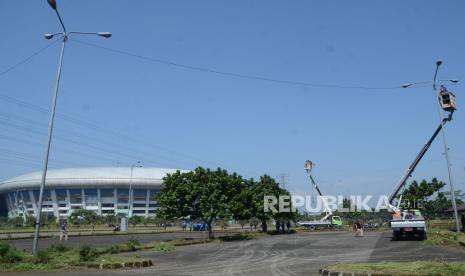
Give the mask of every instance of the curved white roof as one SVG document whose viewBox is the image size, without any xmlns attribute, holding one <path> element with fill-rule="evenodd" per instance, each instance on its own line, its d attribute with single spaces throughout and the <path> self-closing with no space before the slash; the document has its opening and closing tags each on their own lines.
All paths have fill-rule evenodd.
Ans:
<svg viewBox="0 0 465 276">
<path fill-rule="evenodd" d="M 161 185 L 164 177 L 169 173 L 175 173 L 177 169 L 135 167 L 133 170 L 132 179 L 131 181 L 131 171 L 130 167 L 93 167 L 91 168 L 77 168 L 53 169 L 47 171 L 46 187 L 85 187 L 106 186 L 113 187 L 122 186 L 127 187 L 131 182 L 133 187 L 142 186 L 154 186 L 156 187 Z M 38 171 L 32 173 L 26 174 L 0 182 L 0 192 L 15 190 L 22 189 L 20 190 L 28 189 L 39 188 L 41 183 L 42 171 Z M 187 170 L 181 170 L 183 173 Z"/>
</svg>

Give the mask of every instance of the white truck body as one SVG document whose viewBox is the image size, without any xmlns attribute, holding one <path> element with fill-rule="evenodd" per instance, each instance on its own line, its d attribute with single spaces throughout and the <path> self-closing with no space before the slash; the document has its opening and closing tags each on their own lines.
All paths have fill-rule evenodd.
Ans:
<svg viewBox="0 0 465 276">
<path fill-rule="evenodd" d="M 426 229 L 426 224 L 424 220 L 394 220 L 392 221 L 391 222 L 391 228 L 422 228 Z"/>
<path fill-rule="evenodd" d="M 331 221 L 327 220 L 329 221 L 304 221 L 297 223 L 301 226 L 308 227 L 306 228 L 315 227 L 328 227 L 332 226 L 332 225 Z"/>
</svg>

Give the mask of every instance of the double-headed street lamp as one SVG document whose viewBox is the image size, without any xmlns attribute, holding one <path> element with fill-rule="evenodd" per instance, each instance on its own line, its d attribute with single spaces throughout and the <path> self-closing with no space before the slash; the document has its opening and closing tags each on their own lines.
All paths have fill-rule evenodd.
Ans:
<svg viewBox="0 0 465 276">
<path fill-rule="evenodd" d="M 437 106 L 438 113 L 442 128 L 444 152 L 448 170 L 448 175 L 451 197 L 452 205 L 454 212 L 454 216 L 456 224 L 456 231 L 459 232 L 460 230 L 459 222 L 456 203 L 455 196 L 455 190 L 453 184 L 453 180 L 450 161 L 448 151 L 446 131 L 444 126 L 445 122 L 443 115 L 441 111 L 441 103 L 439 102 Z M 443 82 L 448 82 L 456 84 L 460 81 L 456 79 L 437 80 L 438 70 L 442 63 L 442 60 L 436 60 L 436 67 L 433 79 L 433 81 L 427 81 L 411 83 L 407 83 L 402 85 L 403 88 L 408 88 L 420 84 L 432 84 L 433 90 L 436 94 L 438 82 L 445 83 Z M 441 84 L 441 91 L 444 89 L 447 93 L 447 90 Z M 440 93 L 436 96 L 438 96 L 441 102 L 441 97 Z"/>
<path fill-rule="evenodd" d="M 128 217 L 132 217 L 133 207 L 133 191 L 132 187 L 133 179 L 133 172 L 134 168 L 142 168 L 141 161 L 137 161 L 130 166 L 130 177 L 129 186 L 128 209 Z M 117 164 L 124 165 L 123 163 L 119 162 L 117 162 Z"/>
<path fill-rule="evenodd" d="M 141 161 L 137 161 L 137 162 L 131 165 L 130 179 L 129 188 L 129 217 L 132 217 L 133 207 L 133 191 L 132 189 L 133 171 L 135 167 L 140 168 L 144 167 L 141 164 L 140 166 Z"/>
<path fill-rule="evenodd" d="M 65 47 L 69 35 L 74 34 L 89 35 L 96 35 L 107 38 L 111 37 L 111 33 L 107 32 L 67 32 L 66 28 L 60 15 L 58 11 L 56 1 L 54 0 L 46 0 L 50 6 L 56 13 L 60 22 L 63 31 L 53 34 L 45 34 L 45 39 L 50 39 L 57 35 L 61 35 L 62 43 L 56 80 L 52 102 L 52 106 L 49 123 L 48 132 L 48 138 L 45 153 L 45 157 L 38 202 L 36 218 L 34 238 L 33 245 L 33 254 L 36 255 L 38 250 L 38 241 L 40 229 L 43 195 L 46 179 L 48 164 L 51 141 L 54 121 L 56 105 L 58 94 L 62 67 Z"/>
</svg>

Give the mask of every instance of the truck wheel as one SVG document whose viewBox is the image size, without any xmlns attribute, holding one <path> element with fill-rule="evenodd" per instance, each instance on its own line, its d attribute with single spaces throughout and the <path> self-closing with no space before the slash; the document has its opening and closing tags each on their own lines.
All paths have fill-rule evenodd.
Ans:
<svg viewBox="0 0 465 276">
<path fill-rule="evenodd" d="M 426 231 L 424 231 L 419 234 L 419 239 L 422 241 L 427 240 L 427 235 Z"/>
<path fill-rule="evenodd" d="M 398 232 L 393 232 L 392 235 L 392 241 L 397 241 L 399 236 L 397 233 Z"/>
</svg>

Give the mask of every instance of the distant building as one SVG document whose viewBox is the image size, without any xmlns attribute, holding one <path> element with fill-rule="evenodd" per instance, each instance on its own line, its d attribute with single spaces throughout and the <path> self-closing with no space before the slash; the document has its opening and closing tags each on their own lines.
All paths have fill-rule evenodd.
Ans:
<svg viewBox="0 0 465 276">
<path fill-rule="evenodd" d="M 131 179 L 131 169 L 127 167 L 96 167 L 94 168 L 72 168 L 52 170 L 48 170 L 43 198 L 42 213 L 56 218 L 65 219 L 76 209 L 83 209 L 92 210 L 100 215 L 115 214 L 145 216 L 154 215 L 157 204 L 155 197 L 160 191 L 163 179 L 167 174 L 176 172 L 176 169 L 151 168 L 134 168 Z M 0 182 L 0 193 L 5 196 L 9 217 L 24 216 L 30 215 L 37 216 L 39 193 L 42 171 L 19 176 Z M 130 185 L 132 196 L 130 196 Z"/>
</svg>

